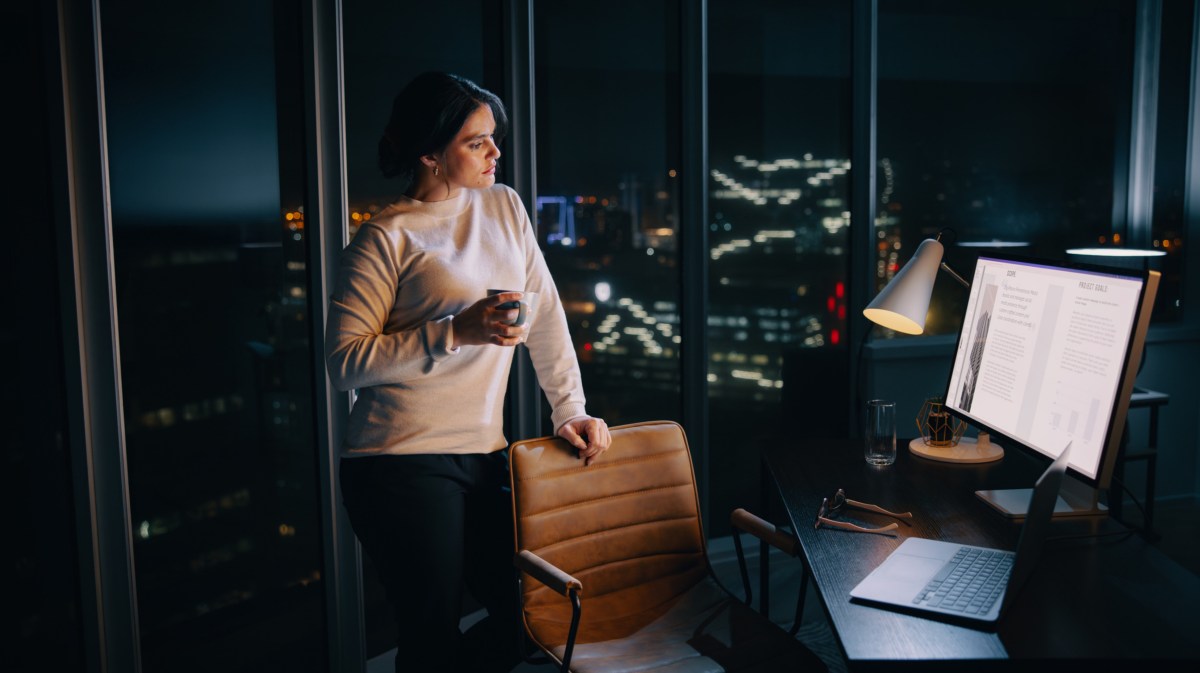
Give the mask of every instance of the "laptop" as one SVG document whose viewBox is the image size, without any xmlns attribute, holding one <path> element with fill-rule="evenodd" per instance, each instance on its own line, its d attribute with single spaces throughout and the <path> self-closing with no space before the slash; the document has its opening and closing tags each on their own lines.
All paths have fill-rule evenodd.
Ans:
<svg viewBox="0 0 1200 673">
<path fill-rule="evenodd" d="M 1069 441 L 1058 457 L 1037 480 L 1015 552 L 919 538 L 908 538 L 849 593 L 852 598 L 918 613 L 937 613 L 975 622 L 994 623 L 1002 616 L 1020 587 L 1032 572 L 1046 538 L 1058 494 L 1066 471 L 1070 446 Z"/>
</svg>

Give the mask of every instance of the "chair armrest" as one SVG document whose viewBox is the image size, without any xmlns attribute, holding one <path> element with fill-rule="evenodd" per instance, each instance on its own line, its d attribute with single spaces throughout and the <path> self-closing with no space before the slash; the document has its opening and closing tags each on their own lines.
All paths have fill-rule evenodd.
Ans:
<svg viewBox="0 0 1200 673">
<path fill-rule="evenodd" d="M 798 555 L 798 541 L 795 536 L 785 532 L 780 532 L 776 526 L 743 509 L 739 508 L 733 511 L 731 515 L 731 524 L 737 529 L 748 533 L 794 557 Z"/>
<path fill-rule="evenodd" d="M 581 605 L 580 594 L 582 590 L 581 582 L 528 550 L 521 550 L 514 558 L 514 565 L 558 593 L 571 600 L 572 608 L 572 619 L 564 652 L 561 658 L 561 673 L 569 673 L 571 660 L 581 616 Z"/>
<path fill-rule="evenodd" d="M 514 565 L 556 592 L 564 596 L 569 596 L 570 591 L 573 590 L 578 593 L 582 591 L 582 584 L 576 579 L 532 552 L 523 549 L 514 557 Z"/>
</svg>

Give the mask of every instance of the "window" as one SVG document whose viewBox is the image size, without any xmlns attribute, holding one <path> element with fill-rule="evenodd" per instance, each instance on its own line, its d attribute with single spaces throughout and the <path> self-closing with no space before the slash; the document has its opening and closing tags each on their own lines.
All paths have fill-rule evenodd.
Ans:
<svg viewBox="0 0 1200 673">
<path fill-rule="evenodd" d="M 1159 322 L 1183 319 L 1184 252 L 1187 224 L 1184 211 L 1188 160 L 1188 132 L 1194 83 L 1192 66 L 1194 20 L 1192 3 L 1166 2 L 1163 6 L 1159 67 L 1154 184 L 1154 210 L 1150 235 L 1150 246 L 1167 254 L 1155 261 L 1155 268 L 1163 273 L 1155 306 L 1154 319 Z"/>
<path fill-rule="evenodd" d="M 679 7 L 677 3 L 602 3 L 553 0 L 535 2 L 538 237 L 561 296 L 581 366 L 589 413 L 606 419 L 611 424 L 680 417 L 680 292 L 679 279 L 680 189 Z"/>
<path fill-rule="evenodd" d="M 709 95 L 710 119 L 708 366 L 711 512 L 722 513 L 754 502 L 759 486 L 759 438 L 782 427 L 807 436 L 843 435 L 848 373 L 846 334 L 850 189 L 850 4 L 836 1 L 715 0 L 709 4 Z M 725 523 L 712 516 L 711 529 L 724 530 Z"/>
<path fill-rule="evenodd" d="M 350 212 L 348 216 L 351 235 L 358 225 L 394 201 L 407 186 L 381 176 L 377 163 L 378 142 L 390 115 L 392 101 L 407 82 L 422 72 L 435 70 L 463 76 L 504 98 L 499 68 L 502 37 L 498 4 L 475 0 L 456 0 L 423 5 L 418 9 L 405 3 L 379 2 L 347 2 L 343 8 L 347 171 Z"/>
<path fill-rule="evenodd" d="M 980 251 L 1009 245 L 1022 254 L 1061 260 L 1070 247 L 1120 244 L 1124 231 L 1114 231 L 1114 184 L 1123 189 L 1124 152 L 1128 146 L 1134 18 L 1132 1 L 1085 2 L 1029 0 L 999 3 L 880 1 L 878 30 L 878 202 L 876 278 L 880 290 L 922 241 L 949 227 L 946 261 L 959 272 L 968 275 Z M 957 329 L 966 295 L 954 282 L 937 283 L 925 332 L 950 334 Z"/>
<path fill-rule="evenodd" d="M 298 15 L 287 15 L 287 4 L 249 4 L 225 0 L 182 8 L 151 3 L 101 2 L 105 87 L 121 373 L 142 665 L 146 672 L 214 670 L 236 667 L 305 669 L 326 658 L 322 547 L 312 406 L 313 357 L 308 316 L 304 199 L 302 66 Z"/>
<path fill-rule="evenodd" d="M 360 225 L 400 196 L 406 186 L 397 179 L 383 179 L 377 164 L 377 145 L 389 117 L 393 98 L 410 79 L 424 71 L 437 70 L 463 76 L 504 98 L 499 67 L 501 52 L 500 4 L 483 0 L 457 0 L 413 6 L 407 3 L 383 2 L 348 2 L 343 5 L 348 207 L 348 228 L 352 237 Z M 395 622 L 382 585 L 369 557 L 361 555 L 364 572 L 363 601 L 366 625 L 367 656 L 374 657 L 395 647 Z M 468 611 L 477 606 L 463 606 Z"/>
</svg>

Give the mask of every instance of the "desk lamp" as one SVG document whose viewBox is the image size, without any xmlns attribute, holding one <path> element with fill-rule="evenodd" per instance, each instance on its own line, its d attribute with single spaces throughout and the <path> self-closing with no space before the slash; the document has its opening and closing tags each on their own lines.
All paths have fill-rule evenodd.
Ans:
<svg viewBox="0 0 1200 673">
<path fill-rule="evenodd" d="M 944 251 L 940 231 L 936 238 L 923 240 L 912 258 L 863 311 L 865 317 L 874 323 L 901 333 L 917 335 L 923 333 L 930 300 L 937 273 L 940 268 L 966 288 L 971 286 L 964 278 L 942 261 Z M 927 444 L 924 437 L 914 438 L 908 447 L 914 454 L 934 460 L 959 463 L 979 463 L 995 461 L 1003 457 L 1005 451 L 999 446 L 991 443 L 988 434 L 980 432 L 978 439 L 961 438 L 949 446 L 934 446 Z"/>
</svg>

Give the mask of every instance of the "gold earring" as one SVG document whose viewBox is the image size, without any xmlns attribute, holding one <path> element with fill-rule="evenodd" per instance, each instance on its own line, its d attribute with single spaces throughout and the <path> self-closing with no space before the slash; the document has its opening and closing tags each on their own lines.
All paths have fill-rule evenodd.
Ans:
<svg viewBox="0 0 1200 673">
<path fill-rule="evenodd" d="M 435 177 L 439 176 L 439 167 L 435 164 L 433 171 L 433 173 Z"/>
</svg>

